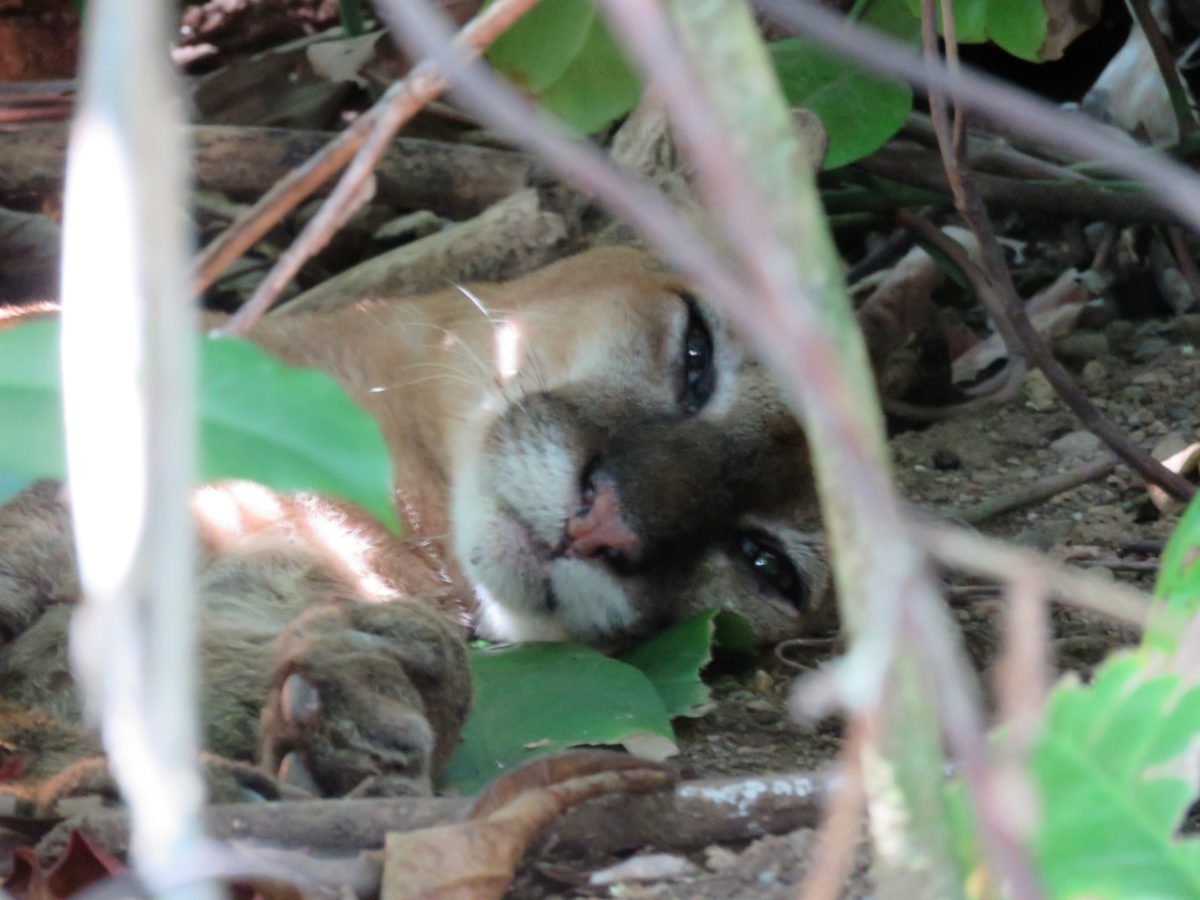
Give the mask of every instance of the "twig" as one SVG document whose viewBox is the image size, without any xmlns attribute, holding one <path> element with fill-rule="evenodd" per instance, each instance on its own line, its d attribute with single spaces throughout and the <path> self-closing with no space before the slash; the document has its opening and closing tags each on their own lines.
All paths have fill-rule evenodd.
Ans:
<svg viewBox="0 0 1200 900">
<path fill-rule="evenodd" d="M 932 556 L 948 566 L 963 571 L 985 574 L 1002 582 L 1008 582 L 1014 573 L 1032 572 L 1042 579 L 1047 589 L 1065 604 L 1098 613 L 1115 621 L 1143 628 L 1150 608 L 1150 599 L 1137 591 L 1114 582 L 1097 578 L 1063 565 L 1057 564 L 1036 553 L 957 528 L 945 526 L 917 524 L 922 544 Z"/>
<path fill-rule="evenodd" d="M 766 834 L 783 833 L 815 824 L 837 777 L 822 773 L 798 772 L 681 782 L 673 791 L 594 802 L 568 813 L 551 829 L 546 842 L 568 852 L 621 852 L 649 844 L 668 849 L 691 849 L 715 842 L 746 840 Z M 216 839 L 264 842 L 280 848 L 305 847 L 319 852 L 342 853 L 380 848 L 388 832 L 430 827 L 460 820 L 473 803 L 473 798 L 407 798 L 261 802 L 210 807 L 207 812 L 207 829 Z M 38 846 L 39 857 L 48 862 L 60 855 L 72 830 L 81 828 L 101 849 L 120 854 L 128 845 L 128 817 L 123 811 L 105 810 L 66 820 L 49 833 Z"/>
<path fill-rule="evenodd" d="M 1121 222 L 1141 222 L 1176 223 L 1186 221 L 1170 208 L 1164 208 L 1157 197 L 1133 182 L 1101 182 L 1090 180 L 1026 180 L 983 172 L 974 175 L 980 192 L 989 207 L 1060 214 L 1068 210 L 1073 217 Z M 937 155 L 911 142 L 893 140 L 871 155 L 855 163 L 854 168 L 908 186 L 947 195 L 951 193 L 945 173 L 935 162 Z M 932 201 L 927 197 L 905 205 L 928 205 Z"/>
<path fill-rule="evenodd" d="M 845 880 L 854 862 L 854 853 L 863 824 L 866 795 L 862 767 L 862 755 L 866 738 L 865 729 L 859 719 L 850 724 L 843 743 L 837 781 L 824 810 L 823 821 L 815 841 L 812 863 L 799 892 L 801 900 L 836 900 L 843 895 Z"/>
<path fill-rule="evenodd" d="M 1167 90 L 1177 123 L 1180 143 L 1188 141 L 1196 131 L 1197 124 L 1187 91 L 1180 76 L 1173 54 L 1161 29 L 1146 0 L 1128 0 L 1133 12 L 1150 48 Z"/>
<path fill-rule="evenodd" d="M 184 284 L 186 235 L 180 211 L 184 196 L 181 99 L 176 79 L 166 60 L 166 8 L 133 0 L 97 0 L 89 6 L 82 92 L 69 153 L 65 210 L 62 327 L 63 406 L 73 525 L 83 599 L 72 620 L 70 654 L 88 714 L 99 722 L 111 769 L 133 815 L 133 865 L 154 892 L 171 879 L 172 870 L 203 851 L 203 784 L 198 770 L 193 608 L 194 537 L 188 508 L 194 449 L 194 318 Z M 198 899 L 216 895 L 206 881 L 172 895 Z M 97 304 L 97 285 L 104 285 L 105 302 Z"/>
<path fill-rule="evenodd" d="M 1189 169 L 1168 157 L 1146 153 L 1142 147 L 1118 141 L 1100 127 L 1078 118 L 1064 116 L 1052 105 L 990 77 L 967 71 L 949 72 L 944 65 L 924 61 L 913 56 L 907 45 L 864 29 L 846 27 L 846 20 L 817 3 L 792 0 L 751 0 L 770 21 L 792 33 L 807 36 L 875 71 L 904 79 L 914 84 L 940 89 L 968 109 L 976 110 L 1008 123 L 1014 131 L 1043 146 L 1056 146 L 1082 160 L 1103 160 L 1112 167 L 1148 185 L 1159 198 L 1164 207 L 1171 209 L 1194 230 L 1200 231 L 1200 186 Z"/>
<path fill-rule="evenodd" d="M 387 90 L 376 104 L 330 142 L 319 154 L 291 172 L 205 249 L 196 263 L 195 291 L 202 292 L 235 260 L 241 256 L 293 209 L 351 161 L 374 133 L 376 148 L 371 153 L 382 152 L 392 134 L 424 105 L 441 94 L 446 84 L 445 76 L 433 65 L 423 63 Z M 474 58 L 537 0 L 499 0 L 487 7 L 460 31 L 456 44 L 467 58 Z"/>
<path fill-rule="evenodd" d="M 1195 493 L 1195 486 L 1179 475 L 1170 471 L 1143 449 L 1132 442 L 1125 433 L 1095 407 L 1075 384 L 1031 322 L 1009 279 L 1006 285 L 989 280 L 990 289 L 979 294 L 994 320 L 1006 319 L 1013 324 L 1020 342 L 1059 396 L 1086 427 L 1095 434 L 1125 463 L 1172 496 L 1186 501 Z M 954 242 L 945 237 L 940 229 L 902 210 L 898 215 L 902 223 L 918 232 L 923 238 L 941 249 L 957 263 L 969 277 L 974 265 Z"/>
<path fill-rule="evenodd" d="M 1074 469 L 1044 477 L 1005 494 L 982 501 L 977 504 L 948 513 L 948 518 L 971 525 L 976 525 L 1005 513 L 1038 503 L 1083 484 L 1103 478 L 1115 470 L 1118 460 L 1111 458 L 1103 458 L 1082 465 Z"/>
<path fill-rule="evenodd" d="M 371 129 L 335 188 L 290 247 L 283 253 L 246 303 L 242 305 L 221 330 L 226 335 L 245 335 L 278 298 L 282 291 L 309 258 L 324 246 L 332 236 L 374 193 L 373 171 L 398 129 L 420 110 L 424 103 L 439 95 L 454 73 L 424 62 L 405 78 L 403 83 L 411 86 L 407 92 L 399 94 L 373 118 Z M 464 29 L 457 41 L 478 50 L 489 44 L 539 0 L 497 0 L 473 20 L 474 30 Z"/>
</svg>

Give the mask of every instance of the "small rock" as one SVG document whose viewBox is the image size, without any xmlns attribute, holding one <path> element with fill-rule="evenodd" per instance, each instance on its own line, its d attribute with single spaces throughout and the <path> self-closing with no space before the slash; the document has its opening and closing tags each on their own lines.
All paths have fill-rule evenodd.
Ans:
<svg viewBox="0 0 1200 900">
<path fill-rule="evenodd" d="M 1167 412 L 1168 417 L 1173 421 L 1179 423 L 1187 422 L 1193 418 L 1194 414 L 1193 410 L 1189 407 L 1176 405 L 1169 408 Z"/>
<path fill-rule="evenodd" d="M 1172 330 L 1174 334 L 1183 339 L 1194 343 L 1200 341 L 1200 313 L 1188 313 L 1173 319 Z"/>
<path fill-rule="evenodd" d="M 1187 439 L 1177 433 L 1168 433 L 1158 440 L 1150 453 L 1156 460 L 1163 461 L 1188 447 Z"/>
<path fill-rule="evenodd" d="M 1083 367 L 1081 373 L 1081 381 L 1085 387 L 1094 390 L 1102 386 L 1106 379 L 1107 375 L 1104 365 L 1095 359 L 1090 359 Z"/>
<path fill-rule="evenodd" d="M 952 450 L 948 448 L 942 447 L 934 450 L 931 456 L 931 462 L 934 468 L 938 470 L 945 471 L 956 469 L 962 466 L 961 458 Z"/>
<path fill-rule="evenodd" d="M 774 681 L 771 675 L 763 669 L 757 669 L 754 674 L 753 679 L 753 686 L 756 693 L 765 694 L 772 692 L 774 687 Z"/>
<path fill-rule="evenodd" d="M 1040 371 L 1034 370 L 1027 374 L 1024 382 L 1025 400 L 1026 406 L 1038 412 L 1047 412 L 1053 410 L 1057 404 L 1056 393 L 1044 376 Z"/>
<path fill-rule="evenodd" d="M 1079 365 L 1095 360 L 1107 354 L 1109 349 L 1108 337 L 1102 332 L 1091 330 L 1078 330 L 1054 342 L 1054 352 L 1063 362 Z"/>
<path fill-rule="evenodd" d="M 1105 332 L 1111 351 L 1123 355 L 1131 346 L 1135 332 L 1135 325 L 1127 320 L 1118 319 L 1109 323 L 1105 328 Z"/>
<path fill-rule="evenodd" d="M 1111 297 L 1104 295 L 1090 301 L 1084 305 L 1079 315 L 1078 324 L 1079 328 L 1094 329 L 1102 329 L 1117 318 L 1119 312 L 1117 304 Z"/>
<path fill-rule="evenodd" d="M 1164 338 L 1157 336 L 1150 336 L 1139 341 L 1133 351 L 1133 358 L 1137 361 L 1146 362 L 1156 359 L 1170 347 L 1170 342 Z"/>
<path fill-rule="evenodd" d="M 1024 529 L 1017 534 L 1013 539 L 1014 543 L 1034 549 L 1044 553 L 1053 549 L 1054 542 L 1039 530 L 1031 529 Z"/>
<path fill-rule="evenodd" d="M 1088 456 L 1099 450 L 1102 444 L 1101 440 L 1090 431 L 1075 431 L 1062 436 L 1050 444 L 1050 449 L 1064 456 Z"/>
</svg>

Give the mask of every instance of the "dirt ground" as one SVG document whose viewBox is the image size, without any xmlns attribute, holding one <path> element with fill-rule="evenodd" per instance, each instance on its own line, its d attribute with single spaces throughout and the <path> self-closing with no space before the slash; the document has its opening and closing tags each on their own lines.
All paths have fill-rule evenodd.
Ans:
<svg viewBox="0 0 1200 900">
<path fill-rule="evenodd" d="M 943 514 L 1000 495 L 1041 478 L 1075 468 L 1105 452 L 1036 373 L 1027 377 L 1020 399 L 917 430 L 902 431 L 891 439 L 896 476 L 905 497 L 917 507 Z M 1143 446 L 1160 451 L 1197 440 L 1200 423 L 1200 315 L 1177 318 L 1111 322 L 1102 330 L 1074 333 L 1073 346 L 1090 346 L 1094 352 L 1075 359 L 1075 373 L 1095 403 Z M 745 671 L 719 674 L 713 683 L 715 708 L 702 718 L 677 724 L 681 753 L 672 763 L 687 778 L 817 769 L 836 761 L 841 723 L 832 720 L 801 728 L 789 716 L 786 703 L 798 670 L 771 656 Z M 1104 576 L 1126 580 L 1148 590 L 1152 585 L 1157 543 L 1168 539 L 1177 518 L 1160 516 L 1149 502 L 1141 480 L 1128 469 L 1118 468 L 1112 475 L 982 523 L 979 529 L 1090 568 Z M 615 859 L 556 861 L 552 858 L 526 864 L 510 895 L 522 898 L 597 896 L 688 898 L 793 898 L 807 868 L 815 832 L 804 828 L 789 835 L 762 838 L 742 848 L 711 847 L 690 856 L 688 873 L 675 878 L 592 886 L 585 881 L 590 871 L 613 865 Z M 1053 647 L 1059 667 L 1085 674 L 1112 649 L 1137 639 L 1134 632 L 1089 614 L 1056 606 L 1052 612 Z M 970 655 L 985 682 L 1003 636 L 1003 601 L 993 592 L 957 583 L 953 608 Z M 846 885 L 846 897 L 867 897 L 872 891 L 861 846 L 855 871 Z M 802 661 L 813 667 L 829 656 L 828 648 Z"/>
</svg>

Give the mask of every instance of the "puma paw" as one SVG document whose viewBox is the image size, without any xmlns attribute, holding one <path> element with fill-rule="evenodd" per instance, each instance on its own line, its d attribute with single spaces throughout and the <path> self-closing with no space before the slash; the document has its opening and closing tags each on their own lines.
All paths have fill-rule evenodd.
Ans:
<svg viewBox="0 0 1200 900">
<path fill-rule="evenodd" d="M 259 760 L 264 769 L 278 773 L 280 781 L 322 796 L 391 796 L 430 792 L 433 775 L 456 741 L 469 704 L 470 688 L 464 642 L 436 611 L 409 602 L 371 603 L 345 601 L 312 610 L 292 623 L 277 642 L 274 677 L 261 722 Z"/>
</svg>

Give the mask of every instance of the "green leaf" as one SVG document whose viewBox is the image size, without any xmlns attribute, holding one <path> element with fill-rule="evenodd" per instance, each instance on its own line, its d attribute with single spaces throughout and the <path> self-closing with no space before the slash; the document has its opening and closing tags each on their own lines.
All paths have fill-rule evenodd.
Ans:
<svg viewBox="0 0 1200 900">
<path fill-rule="evenodd" d="M 231 478 L 253 480 L 276 489 L 326 492 L 354 501 L 392 527 L 397 526 L 390 499 L 390 458 L 375 421 L 355 405 L 331 378 L 318 370 L 289 367 L 247 341 L 197 336 L 201 372 L 199 412 L 200 449 L 198 478 L 203 481 Z M 0 419 L 6 426 L 0 437 L 0 471 L 7 482 L 44 477 L 65 477 L 58 361 L 59 320 L 47 319 L 0 330 Z"/>
<path fill-rule="evenodd" d="M 1043 820 L 1033 846 L 1049 895 L 1064 898 L 1200 897 L 1200 840 L 1176 838 L 1176 830 L 1195 795 L 1196 785 L 1190 782 L 1196 759 L 1186 759 L 1200 734 L 1200 688 L 1190 688 L 1175 674 L 1155 674 L 1146 654 L 1122 654 L 1103 664 L 1089 687 L 1068 680 L 1055 688 L 1049 700 L 1046 721 L 1033 751 L 1031 769 L 1042 796 Z"/>
<path fill-rule="evenodd" d="M 666 747 L 674 738 L 664 701 L 648 678 L 639 669 L 587 647 L 570 644 L 528 644 L 498 651 L 472 651 L 470 660 L 476 699 L 459 744 L 442 775 L 442 785 L 466 792 L 474 792 L 504 770 L 534 757 L 584 744 L 616 744 L 649 738 Z"/>
<path fill-rule="evenodd" d="M 205 482 L 225 478 L 249 479 L 277 489 L 330 493 L 357 503 L 389 526 L 398 527 L 390 497 L 390 456 L 375 421 L 352 401 L 332 378 L 320 370 L 288 366 L 247 341 L 225 338 L 203 338 L 200 343 L 201 379 L 200 414 L 200 479 Z"/>
<path fill-rule="evenodd" d="M 592 0 L 545 0 L 522 17 L 489 48 L 487 56 L 495 68 L 538 100 L 542 106 L 574 130 L 585 134 L 595 132 L 631 110 L 641 95 L 641 82 L 598 14 Z"/>
<path fill-rule="evenodd" d="M 851 11 L 850 16 L 860 22 L 897 39 L 910 43 L 920 43 L 920 26 L 919 11 L 916 15 L 909 8 L 907 0 L 860 0 Z"/>
<path fill-rule="evenodd" d="M 347 35 L 352 37 L 364 34 L 365 26 L 363 13 L 359 0 L 338 0 L 339 14 L 343 27 Z"/>
<path fill-rule="evenodd" d="M 1014 56 L 1035 62 L 1039 60 L 1039 52 L 1046 38 L 1048 21 L 1044 0 L 954 0 L 955 32 L 959 44 L 982 43 L 990 40 Z M 908 0 L 909 10 L 919 18 L 921 5 L 920 0 Z M 937 21 L 941 30 L 940 3 Z"/>
<path fill-rule="evenodd" d="M 640 670 L 654 686 L 664 702 L 668 715 L 692 717 L 704 714 L 710 706 L 710 691 L 700 678 L 701 669 L 710 662 L 716 610 L 708 610 L 655 635 L 620 657 L 622 661 Z"/>
<path fill-rule="evenodd" d="M 1155 588 L 1158 608 L 1151 618 L 1142 645 L 1155 647 L 1169 653 L 1174 650 L 1182 633 L 1182 625 L 1200 614 L 1200 494 L 1190 502 L 1163 551 Z"/>
<path fill-rule="evenodd" d="M 43 319 L 0 330 L 0 422 L 5 423 L 0 438 L 0 469 L 10 483 L 42 477 L 63 478 L 65 467 L 61 406 L 61 383 L 58 359 L 58 321 L 53 319 Z"/>
<path fill-rule="evenodd" d="M 790 105 L 804 107 L 819 117 L 828 133 L 829 143 L 824 168 L 831 169 L 848 164 L 876 150 L 900 129 L 911 109 L 912 93 L 907 84 L 877 77 L 808 41 L 790 39 L 771 43 L 769 50 L 785 96 Z"/>
<path fill-rule="evenodd" d="M 539 94 L 563 76 L 586 42 L 598 14 L 592 0 L 543 0 L 533 9 L 524 15 L 495 40 L 487 52 L 488 59 L 497 70 L 503 72 L 513 83 L 535 95 Z"/>
</svg>

